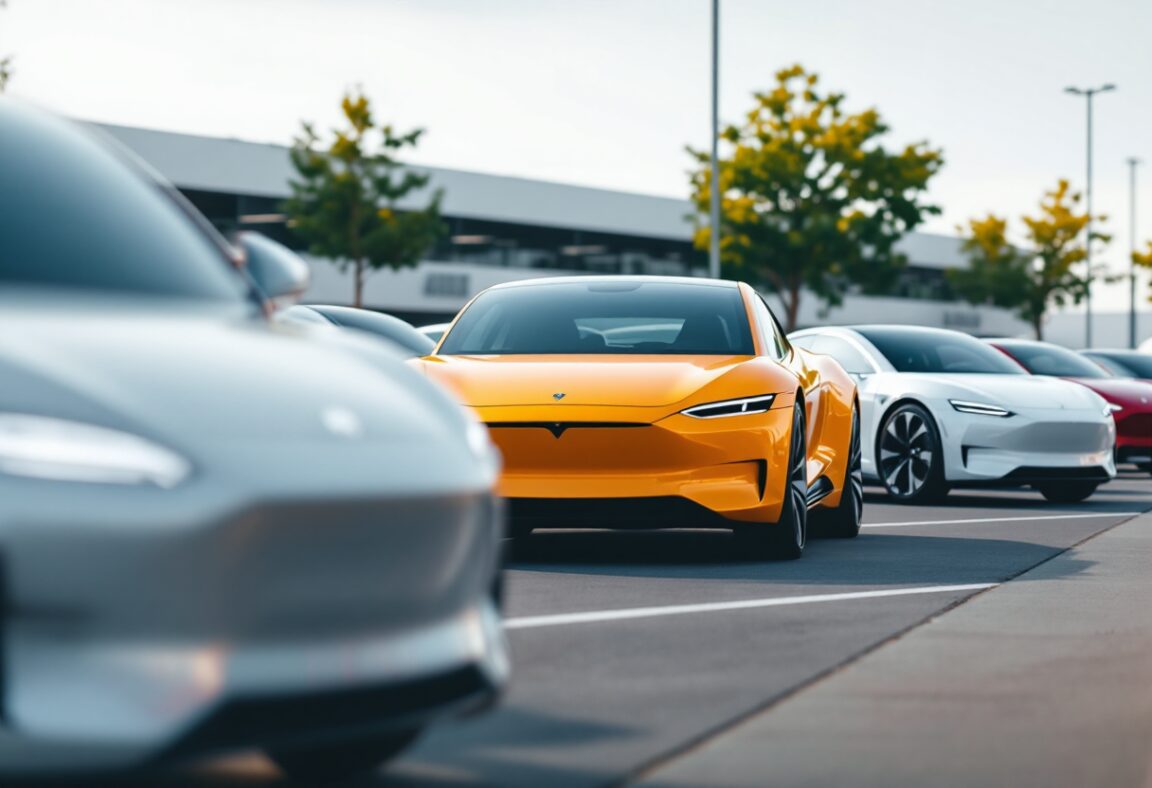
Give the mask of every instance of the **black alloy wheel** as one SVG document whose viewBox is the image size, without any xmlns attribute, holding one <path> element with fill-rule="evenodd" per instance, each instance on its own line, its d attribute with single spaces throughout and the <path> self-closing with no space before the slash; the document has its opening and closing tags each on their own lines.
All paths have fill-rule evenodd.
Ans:
<svg viewBox="0 0 1152 788">
<path fill-rule="evenodd" d="M 740 527 L 735 532 L 742 553 L 750 553 L 755 556 L 779 560 L 793 560 L 802 557 L 806 545 L 808 512 L 807 507 L 807 463 L 803 398 L 798 396 L 794 406 L 789 449 L 787 476 L 788 481 L 780 517 L 776 524 L 764 523 Z"/>
<path fill-rule="evenodd" d="M 937 500 L 946 495 L 948 490 L 944 478 L 944 463 L 940 436 L 932 416 L 921 405 L 909 402 L 898 406 L 885 417 L 877 443 L 877 464 L 879 476 L 890 496 L 901 503 L 920 504 Z"/>
</svg>

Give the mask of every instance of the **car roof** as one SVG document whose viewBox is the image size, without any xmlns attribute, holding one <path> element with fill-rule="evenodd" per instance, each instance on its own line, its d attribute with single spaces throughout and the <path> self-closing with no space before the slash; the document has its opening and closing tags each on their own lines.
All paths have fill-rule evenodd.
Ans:
<svg viewBox="0 0 1152 788">
<path fill-rule="evenodd" d="M 1146 357 L 1150 354 L 1137 350 L 1129 349 L 1109 349 L 1092 348 L 1078 351 L 1085 354 L 1113 355 L 1124 356 Z"/>
<path fill-rule="evenodd" d="M 698 285 L 736 288 L 740 285 L 739 281 L 694 277 L 654 276 L 649 275 L 590 275 L 586 276 L 573 276 L 539 277 L 502 283 L 491 286 L 490 290 L 567 284 L 624 283 L 648 283 Z"/>
</svg>

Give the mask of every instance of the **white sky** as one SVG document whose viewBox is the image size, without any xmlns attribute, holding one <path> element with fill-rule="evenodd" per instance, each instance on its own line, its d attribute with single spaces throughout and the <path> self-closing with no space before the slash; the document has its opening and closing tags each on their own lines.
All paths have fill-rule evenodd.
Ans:
<svg viewBox="0 0 1152 788">
<path fill-rule="evenodd" d="M 329 125 L 343 88 L 360 83 L 375 101 L 378 115 L 402 127 L 428 128 L 415 162 L 686 197 L 686 144 L 707 145 L 709 0 L 11 0 L 0 16 L 0 50 L 17 56 L 11 93 L 74 116 L 129 125 L 287 143 L 305 118 Z M 1110 214 L 1115 240 L 1102 259 L 1118 270 L 1127 270 L 1129 216 L 1127 156 L 1142 157 L 1140 238 L 1152 238 L 1152 0 L 868 0 L 722 0 L 721 117 L 736 121 L 750 105 L 750 91 L 771 85 L 774 70 L 797 61 L 822 74 L 824 85 L 847 92 L 849 109 L 877 106 L 892 127 L 891 144 L 927 138 L 945 151 L 946 163 L 930 194 L 945 210 L 924 229 L 948 233 L 970 216 L 993 210 L 1018 220 L 1061 175 L 1082 189 L 1084 178 L 1084 100 L 1063 94 L 1063 86 L 1115 82 L 1119 90 L 1096 98 L 1096 208 Z M 1100 287 L 1097 308 L 1121 308 L 1127 290 Z"/>
</svg>

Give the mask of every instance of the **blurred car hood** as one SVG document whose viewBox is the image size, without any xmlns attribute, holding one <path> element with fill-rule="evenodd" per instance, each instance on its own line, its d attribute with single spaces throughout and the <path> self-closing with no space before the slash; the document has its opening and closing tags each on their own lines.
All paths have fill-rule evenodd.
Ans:
<svg viewBox="0 0 1152 788">
<path fill-rule="evenodd" d="M 359 440 L 414 440 L 457 427 L 427 395 L 427 384 L 381 345 L 373 364 L 313 334 L 302 336 L 287 327 L 271 328 L 262 321 L 172 305 L 162 310 L 156 305 L 88 308 L 71 301 L 65 307 L 41 303 L 29 306 L 0 303 L 0 410 L 78 420 L 118 429 L 127 429 L 178 444 L 247 440 L 326 443 L 347 439 L 352 431 Z M 371 357 L 375 348 L 359 348 Z"/>
<path fill-rule="evenodd" d="M 617 406 L 662 406 L 678 403 L 748 360 L 748 356 L 584 355 L 505 355 L 501 356 L 432 356 L 419 362 L 430 377 L 457 392 L 461 402 L 472 407 L 539 405 L 543 404 Z"/>
<path fill-rule="evenodd" d="M 1069 378 L 1071 380 L 1096 392 L 1110 401 L 1137 409 L 1152 410 L 1152 383 L 1133 379 L 1113 378 Z"/>
</svg>

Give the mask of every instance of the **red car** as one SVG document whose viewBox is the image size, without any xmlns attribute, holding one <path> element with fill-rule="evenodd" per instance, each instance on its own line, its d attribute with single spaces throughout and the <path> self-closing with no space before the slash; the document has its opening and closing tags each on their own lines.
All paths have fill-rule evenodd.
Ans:
<svg viewBox="0 0 1152 788">
<path fill-rule="evenodd" d="M 1045 342 L 1011 339 L 997 339 L 988 341 L 1033 374 L 1061 377 L 1081 384 L 1093 390 L 1110 404 L 1116 426 L 1116 461 L 1134 463 L 1142 470 L 1152 472 L 1152 383 L 1116 377 L 1083 356 L 1060 346 Z"/>
</svg>

